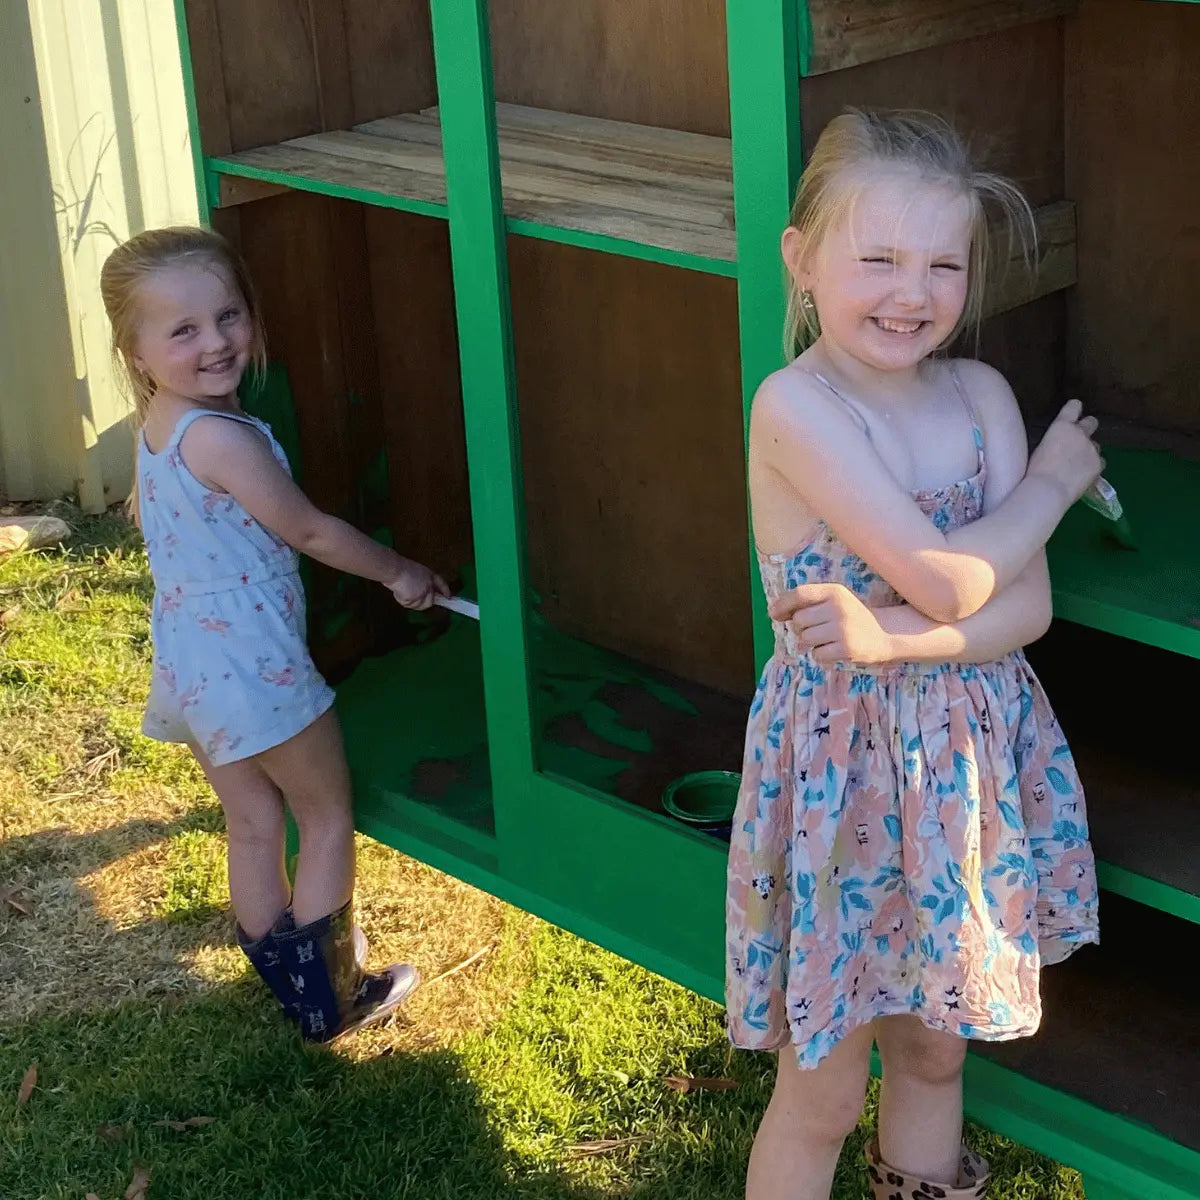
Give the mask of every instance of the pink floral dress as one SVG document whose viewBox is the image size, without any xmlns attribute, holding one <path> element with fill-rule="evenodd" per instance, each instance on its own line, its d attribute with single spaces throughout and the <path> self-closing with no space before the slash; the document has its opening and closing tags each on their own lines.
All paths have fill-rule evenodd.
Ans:
<svg viewBox="0 0 1200 1200">
<path fill-rule="evenodd" d="M 236 420 L 251 425 L 267 438 L 278 462 L 287 470 L 287 459 L 266 424 L 247 416 L 196 408 L 179 419 L 168 445 L 155 455 L 141 437 L 138 448 L 139 514 L 155 586 L 151 625 L 154 647 L 153 677 L 143 725 L 144 734 L 158 740 L 188 742 L 202 749 L 216 766 L 247 758 L 292 738 L 324 713 L 335 697 L 313 663 L 306 646 L 304 597 L 295 551 L 251 516 L 230 494 L 209 489 L 191 474 L 180 451 L 180 441 L 198 418 Z"/>
<path fill-rule="evenodd" d="M 1098 938 L 1098 896 L 1082 789 L 1070 752 L 1044 692 L 1021 651 L 978 665 L 821 666 L 799 651 L 789 628 L 776 624 L 775 649 L 753 698 L 728 867 L 726 993 L 730 1040 L 745 1049 L 779 1049 L 791 1041 L 801 1068 L 815 1068 L 846 1034 L 882 1015 L 916 1014 L 930 1027 L 967 1038 L 1003 1040 L 1031 1035 L 1040 1024 L 1039 970 Z M 769 598 L 805 582 L 840 582 L 873 607 L 901 603 L 899 595 L 823 524 L 809 544 L 790 555 L 758 555 Z M 942 531 L 962 527 L 982 514 L 986 470 L 981 429 L 972 414 L 979 459 L 975 476 L 914 497 Z"/>
</svg>

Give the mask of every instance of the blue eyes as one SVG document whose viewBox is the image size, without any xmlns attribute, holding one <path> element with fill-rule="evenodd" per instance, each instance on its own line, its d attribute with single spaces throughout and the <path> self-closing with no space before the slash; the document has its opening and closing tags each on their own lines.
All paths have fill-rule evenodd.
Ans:
<svg viewBox="0 0 1200 1200">
<path fill-rule="evenodd" d="M 237 308 L 230 308 L 225 310 L 219 315 L 218 322 L 223 323 L 238 319 L 241 315 L 241 310 Z M 185 324 L 175 329 L 171 334 L 172 339 L 190 335 L 196 332 L 196 326 L 192 324 Z"/>
</svg>

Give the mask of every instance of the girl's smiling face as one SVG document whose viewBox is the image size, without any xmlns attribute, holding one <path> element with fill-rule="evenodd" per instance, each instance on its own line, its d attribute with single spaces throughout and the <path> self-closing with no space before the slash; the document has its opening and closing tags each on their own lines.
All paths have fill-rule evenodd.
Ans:
<svg viewBox="0 0 1200 1200">
<path fill-rule="evenodd" d="M 947 341 L 959 322 L 967 297 L 973 214 L 970 198 L 951 186 L 921 180 L 912 172 L 892 171 L 863 186 L 812 253 L 804 258 L 796 229 L 786 230 L 782 249 L 797 286 L 812 293 L 820 324 L 822 341 L 834 356 L 843 355 L 877 373 L 910 370 Z"/>
<path fill-rule="evenodd" d="M 219 265 L 190 264 L 159 269 L 139 285 L 140 322 L 133 355 L 134 365 L 153 379 L 158 390 L 198 401 L 226 399 L 234 394 L 248 363 L 253 339 L 253 326 L 246 301 L 227 272 Z"/>
</svg>

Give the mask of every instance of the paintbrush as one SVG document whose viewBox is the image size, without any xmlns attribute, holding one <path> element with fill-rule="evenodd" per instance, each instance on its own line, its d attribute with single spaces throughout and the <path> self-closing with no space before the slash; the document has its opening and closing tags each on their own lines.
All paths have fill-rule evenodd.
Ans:
<svg viewBox="0 0 1200 1200">
<path fill-rule="evenodd" d="M 1102 477 L 1098 477 L 1081 499 L 1086 504 L 1106 518 L 1110 523 L 1110 532 L 1115 541 L 1125 549 L 1134 550 L 1138 549 L 1132 528 L 1114 489 L 1110 483 Z"/>
</svg>

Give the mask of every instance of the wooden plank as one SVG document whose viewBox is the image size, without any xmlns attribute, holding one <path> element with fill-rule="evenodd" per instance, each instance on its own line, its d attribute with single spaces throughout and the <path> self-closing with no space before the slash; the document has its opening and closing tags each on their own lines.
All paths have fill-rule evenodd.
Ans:
<svg viewBox="0 0 1200 1200">
<path fill-rule="evenodd" d="M 559 629 L 678 675 L 744 697 L 753 686 L 748 553 L 735 287 L 733 281 L 516 237 L 509 248 L 531 585 L 544 599 L 543 614 Z M 695 585 L 702 564 L 706 584 Z"/>
<path fill-rule="evenodd" d="M 218 208 L 227 209 L 242 204 L 272 197 L 291 190 L 285 186 L 234 175 L 220 174 L 218 178 Z"/>
<path fill-rule="evenodd" d="M 579 205 L 645 215 L 699 226 L 732 229 L 732 197 L 696 195 L 685 179 L 658 176 L 651 181 L 621 178 L 554 166 L 540 161 L 516 161 L 502 157 L 502 173 L 507 199 L 558 200 Z M 292 144 L 336 157 L 377 164 L 392 164 L 407 170 L 420 163 L 420 169 L 441 169 L 441 157 L 435 147 L 375 137 L 353 131 L 337 131 L 298 140 Z"/>
<path fill-rule="evenodd" d="M 355 119 L 351 84 L 349 50 L 342 0 L 308 0 L 305 18 L 308 28 L 317 92 L 317 99 L 322 130 L 348 127 Z"/>
<path fill-rule="evenodd" d="M 435 204 L 446 204 L 444 177 L 441 173 L 389 164 L 370 163 L 327 154 L 287 143 L 242 152 L 231 157 L 238 163 L 307 179 L 322 181 L 387 196 L 402 196 Z"/>
<path fill-rule="evenodd" d="M 214 0 L 219 22 L 232 151 L 276 143 L 321 129 L 321 113 L 310 33 L 300 11 L 306 0 L 256 0 L 251 5 L 242 0 Z"/>
<path fill-rule="evenodd" d="M 720 167 L 731 172 L 731 145 L 728 137 L 691 133 L 673 127 L 641 125 L 513 104 L 498 103 L 496 107 L 498 125 L 508 131 L 528 131 L 546 137 L 606 146 L 616 150 L 624 148 Z"/>
<path fill-rule="evenodd" d="M 619 179 L 683 185 L 694 191 L 719 197 L 732 195 L 730 168 L 671 158 L 660 153 L 602 142 L 589 142 L 582 139 L 567 140 L 525 130 L 511 130 L 499 124 L 498 136 L 502 159 L 518 162 L 542 163 Z M 427 114 L 403 114 L 355 126 L 355 132 L 437 147 L 441 146 L 440 125 L 436 116 Z"/>
<path fill-rule="evenodd" d="M 540 108 L 728 137 L 729 108 L 725 0 L 493 0 L 489 7 L 496 99 Z"/>
<path fill-rule="evenodd" d="M 214 156 L 228 154 L 232 148 L 225 84 L 220 28 L 216 0 L 185 0 L 185 13 L 198 119 L 203 153 Z"/>
<path fill-rule="evenodd" d="M 448 579 L 460 581 L 463 567 L 474 558 L 455 314 L 447 226 L 443 221 L 379 209 L 365 210 L 374 327 L 384 333 L 375 340 L 381 401 L 382 441 L 388 455 L 390 483 L 390 522 L 397 550 L 442 572 Z"/>
<path fill-rule="evenodd" d="M 1003 255 L 1007 242 L 997 248 L 1002 254 L 993 267 L 985 298 L 984 315 L 990 317 L 1072 286 L 1077 278 L 1076 237 L 1076 211 L 1073 202 L 1062 201 L 1036 209 L 1034 214 L 1037 226 L 1038 246 L 1036 269 L 1030 278 L 1019 245 L 1014 247 L 1009 255 Z"/>
<path fill-rule="evenodd" d="M 1144 437 L 1200 435 L 1200 347 L 1196 315 L 1200 310 L 1200 233 L 1196 207 L 1200 189 L 1200 156 L 1196 151 L 1200 112 L 1197 66 L 1200 61 L 1200 11 L 1195 5 L 1136 3 L 1131 0 L 1088 0 L 1068 29 L 1067 138 L 1070 191 L 1079 201 L 1080 282 L 1069 307 L 1068 378 L 1072 391 L 1105 416 L 1104 427 L 1119 419 L 1141 428 Z"/>
<path fill-rule="evenodd" d="M 398 112 L 415 111 L 436 102 L 437 92 L 433 58 L 429 1 L 425 0 L 342 0 L 353 103 L 353 118 L 343 125 L 355 124 Z"/>
<path fill-rule="evenodd" d="M 843 70 L 860 64 L 895 57 L 934 46 L 950 44 L 1072 13 L 1078 0 L 936 0 L 935 4 L 927 0 L 809 0 L 811 47 L 805 74 L 814 75 Z"/>
</svg>

